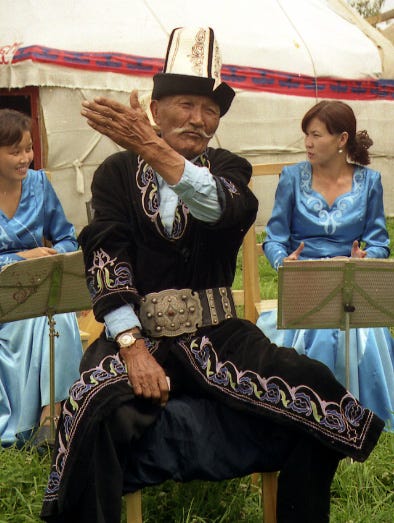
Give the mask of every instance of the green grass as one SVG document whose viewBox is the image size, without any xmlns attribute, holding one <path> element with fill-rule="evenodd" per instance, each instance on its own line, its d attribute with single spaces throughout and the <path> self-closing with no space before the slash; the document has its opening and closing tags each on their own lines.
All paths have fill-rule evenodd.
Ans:
<svg viewBox="0 0 394 523">
<path fill-rule="evenodd" d="M 143 494 L 143 503 L 144 523 L 261 523 L 263 515 L 259 490 L 252 484 L 249 477 L 215 483 L 195 481 L 187 484 L 180 484 L 169 481 L 160 486 L 146 489 Z M 364 463 L 354 463 L 349 460 L 342 460 L 333 482 L 332 493 L 331 523 L 392 523 L 394 512 L 394 435 L 384 433 L 369 459 Z M 0 450 L 0 523 L 38 523 L 42 499 L 50 463 L 49 456 L 41 457 L 34 451 L 11 448 Z M 126 521 L 124 513 L 122 523 Z"/>
<path fill-rule="evenodd" d="M 332 523 L 391 523 L 394 519 L 394 434 L 383 433 L 377 446 L 367 461 L 363 463 L 353 463 L 347 460 L 341 462 L 333 483 L 332 494 Z"/>
<path fill-rule="evenodd" d="M 18 523 L 37 522 L 41 520 L 38 517 L 41 507 L 43 495 L 49 470 L 50 461 L 48 456 L 40 456 L 36 451 L 24 450 L 19 450 L 13 447 L 4 449 L 0 447 L 0 523 Z"/>
<path fill-rule="evenodd" d="M 143 494 L 144 523 L 261 523 L 263 515 L 259 490 L 252 484 L 249 477 L 216 483 L 194 481 L 187 484 L 179 484 L 169 481 L 160 486 L 146 489 Z M 345 460 L 341 462 L 333 483 L 332 494 L 331 523 L 392 523 L 394 519 L 394 435 L 384 433 L 368 460 L 361 464 Z M 12 448 L 0 449 L 0 523 L 40 523 L 39 514 L 50 465 L 49 455 L 40 456 L 33 450 Z M 262 288 L 262 295 L 266 298 L 276 297 L 276 273 L 269 267 L 262 256 L 260 269 Z M 387 223 L 390 237 L 394 239 L 394 219 L 389 219 Z M 123 512 L 122 523 L 126 520 Z"/>
</svg>

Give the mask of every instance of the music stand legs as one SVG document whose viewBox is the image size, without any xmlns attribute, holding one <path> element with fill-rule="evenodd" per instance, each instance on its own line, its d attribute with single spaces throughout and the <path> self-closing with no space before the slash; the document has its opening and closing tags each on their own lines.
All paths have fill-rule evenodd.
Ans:
<svg viewBox="0 0 394 523">
<path fill-rule="evenodd" d="M 55 331 L 55 321 L 52 313 L 47 313 L 49 328 L 49 360 L 50 382 L 50 439 L 52 444 L 55 439 L 56 426 L 55 421 L 56 421 L 55 406 L 55 337 L 59 337 L 59 333 Z"/>
<path fill-rule="evenodd" d="M 345 315 L 345 359 L 346 379 L 346 389 L 350 391 L 350 312 L 346 310 Z"/>
<path fill-rule="evenodd" d="M 355 312 L 355 307 L 349 303 L 344 303 L 345 335 L 345 357 L 346 379 L 346 389 L 350 391 L 350 313 Z"/>
</svg>

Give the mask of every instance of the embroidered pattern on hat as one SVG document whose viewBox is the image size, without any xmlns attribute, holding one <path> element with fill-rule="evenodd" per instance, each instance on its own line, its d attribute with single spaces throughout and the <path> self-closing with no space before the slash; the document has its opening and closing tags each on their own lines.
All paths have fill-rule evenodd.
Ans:
<svg viewBox="0 0 394 523">
<path fill-rule="evenodd" d="M 195 43 L 192 48 L 192 52 L 190 58 L 192 65 L 192 69 L 196 74 L 196 76 L 203 76 L 204 51 L 205 47 L 205 36 L 206 32 L 202 27 L 197 33 L 195 39 Z"/>
</svg>

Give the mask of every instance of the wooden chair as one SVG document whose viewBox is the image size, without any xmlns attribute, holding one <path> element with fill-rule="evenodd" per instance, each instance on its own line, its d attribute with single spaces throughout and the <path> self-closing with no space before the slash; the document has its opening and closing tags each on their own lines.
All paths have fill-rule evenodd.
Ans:
<svg viewBox="0 0 394 523">
<path fill-rule="evenodd" d="M 83 333 L 83 338 L 81 337 L 82 342 L 84 350 L 94 341 L 99 337 L 104 327 L 102 323 L 98 322 L 95 318 L 92 310 L 87 310 L 79 313 L 78 317 L 78 321 L 80 333 Z"/>
<path fill-rule="evenodd" d="M 261 311 L 273 309 L 277 306 L 277 299 L 264 299 L 261 297 L 259 277 L 258 260 L 258 256 L 264 256 L 261 246 L 261 243 L 257 243 L 255 225 L 254 223 L 245 236 L 242 247 L 242 281 L 243 289 L 233 290 L 234 298 L 236 305 L 244 305 L 244 317 L 249 320 L 255 323 Z M 281 162 L 283 163 L 257 164 L 253 166 L 252 178 L 249 186 L 253 191 L 253 182 L 256 177 L 269 176 L 274 176 L 279 177 L 282 170 L 286 165 L 291 165 L 291 162 Z"/>
<path fill-rule="evenodd" d="M 244 238 L 242 249 L 242 289 L 232 290 L 236 305 L 244 307 L 244 317 L 255 323 L 260 313 L 264 310 L 269 310 L 277 306 L 277 300 L 270 300 L 262 299 L 260 289 L 258 265 L 258 256 L 263 256 L 261 245 L 257 243 L 255 225 L 252 226 Z M 277 483 L 277 472 L 263 472 L 262 477 L 262 493 L 264 516 L 264 523 L 276 523 Z M 141 491 L 125 494 L 127 514 L 127 523 L 142 523 Z M 263 176 L 279 176 L 283 167 L 290 164 L 286 163 L 258 164 L 253 166 L 253 175 L 249 186 L 253 189 L 253 178 Z M 95 321 L 91 312 L 79 320 L 80 328 L 85 332 L 89 333 L 89 344 L 100 335 L 103 326 Z M 252 481 L 256 484 L 258 479 L 258 473 L 253 475 Z"/>
</svg>

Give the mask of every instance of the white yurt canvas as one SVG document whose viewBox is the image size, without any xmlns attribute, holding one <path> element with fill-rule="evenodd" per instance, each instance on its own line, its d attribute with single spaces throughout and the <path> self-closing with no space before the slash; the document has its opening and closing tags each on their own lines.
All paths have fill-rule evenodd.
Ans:
<svg viewBox="0 0 394 523">
<path fill-rule="evenodd" d="M 90 199 L 90 185 L 95 167 L 118 147 L 90 129 L 80 114 L 82 100 L 105 94 L 127 104 L 130 90 L 137 88 L 141 96 L 150 93 L 153 75 L 161 70 L 169 34 L 174 27 L 189 25 L 212 26 L 222 50 L 223 66 L 222 78 L 237 91 L 237 96 L 211 144 L 229 149 L 247 158 L 253 163 L 280 161 L 299 161 L 305 157 L 300 121 L 307 109 L 322 98 L 337 98 L 348 102 L 354 109 L 361 129 L 366 128 L 376 144 L 372 149 L 372 167 L 382 171 L 387 214 L 394 214 L 394 185 L 392 174 L 394 131 L 394 45 L 366 22 L 342 0 L 246 0 L 241 3 L 234 0 L 201 0 L 197 4 L 188 0 L 79 0 L 1 0 L 2 14 L 0 18 L 0 105 L 9 103 L 9 95 L 27 94 L 34 97 L 30 110 L 37 122 L 43 166 L 49 170 L 68 217 L 79 231 L 86 222 L 85 202 Z M 264 225 L 271 211 L 276 180 L 259 180 L 256 189 L 260 202 L 258 223 Z"/>
</svg>

